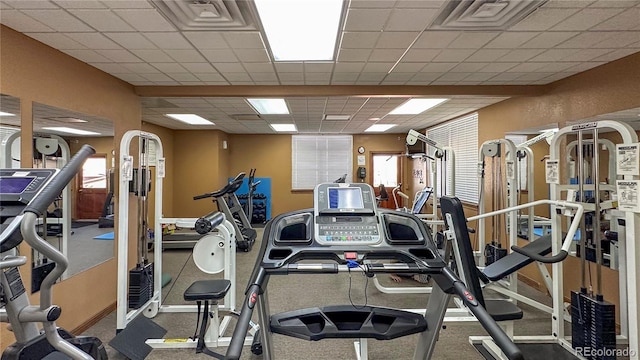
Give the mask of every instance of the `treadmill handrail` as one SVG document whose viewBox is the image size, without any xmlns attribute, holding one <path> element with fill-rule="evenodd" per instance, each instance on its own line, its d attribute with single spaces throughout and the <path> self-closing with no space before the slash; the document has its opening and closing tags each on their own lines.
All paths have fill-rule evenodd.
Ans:
<svg viewBox="0 0 640 360">
<path fill-rule="evenodd" d="M 240 187 L 244 178 L 245 174 L 244 172 L 241 172 L 221 189 L 216 191 L 194 196 L 192 200 L 198 200 L 211 197 L 217 197 L 222 196 L 228 193 L 232 192 L 231 189 L 239 183 L 240 183 L 233 191 L 234 192 Z"/>
</svg>

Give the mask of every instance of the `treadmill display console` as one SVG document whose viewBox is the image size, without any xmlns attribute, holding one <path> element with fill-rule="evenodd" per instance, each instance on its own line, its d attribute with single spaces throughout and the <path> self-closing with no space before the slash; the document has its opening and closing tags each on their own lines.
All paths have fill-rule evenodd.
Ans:
<svg viewBox="0 0 640 360">
<path fill-rule="evenodd" d="M 3 194 L 19 194 L 25 191 L 34 178 L 32 177 L 0 177 L 0 192 Z"/>
<path fill-rule="evenodd" d="M 373 245 L 381 242 L 381 230 L 376 211 L 374 191 L 368 184 L 331 184 L 319 184 L 314 191 L 315 238 L 320 244 L 341 245 L 351 245 L 358 244 Z"/>
</svg>

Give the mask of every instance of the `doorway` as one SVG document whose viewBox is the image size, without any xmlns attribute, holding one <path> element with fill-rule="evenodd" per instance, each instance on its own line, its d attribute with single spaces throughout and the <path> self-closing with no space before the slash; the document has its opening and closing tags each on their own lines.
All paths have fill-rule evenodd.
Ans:
<svg viewBox="0 0 640 360">
<path fill-rule="evenodd" d="M 383 185 L 390 199 L 381 201 L 379 207 L 394 209 L 396 208 L 396 202 L 393 198 L 392 191 L 401 181 L 401 153 L 392 153 L 386 152 L 384 153 L 373 153 L 371 161 L 372 167 L 371 172 L 372 176 L 371 183 L 375 191 L 375 196 L 380 196 L 380 191 Z"/>
<path fill-rule="evenodd" d="M 87 159 L 77 177 L 77 185 L 76 208 L 75 218 L 79 220 L 98 220 L 102 213 L 105 200 L 107 196 L 107 159 L 106 155 L 95 155 Z"/>
</svg>

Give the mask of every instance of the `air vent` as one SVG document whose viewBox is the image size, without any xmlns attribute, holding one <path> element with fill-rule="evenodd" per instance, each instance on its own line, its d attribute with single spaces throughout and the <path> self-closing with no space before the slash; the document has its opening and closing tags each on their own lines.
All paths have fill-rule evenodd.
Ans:
<svg viewBox="0 0 640 360">
<path fill-rule="evenodd" d="M 447 3 L 430 28 L 433 30 L 506 30 L 523 19 L 545 3 L 545 0 L 453 0 Z"/>
<path fill-rule="evenodd" d="M 328 121 L 346 121 L 350 120 L 351 116 L 352 115 L 333 114 L 326 114 L 323 116 L 323 120 Z"/>
<path fill-rule="evenodd" d="M 168 20 L 172 22 L 177 28 L 183 31 L 188 30 L 213 30 L 217 31 L 232 30 L 257 30 L 255 12 L 250 1 L 220 0 L 153 0 L 158 10 L 162 12 Z"/>
<path fill-rule="evenodd" d="M 231 115 L 232 118 L 238 121 L 253 121 L 262 120 L 262 118 L 257 114 L 235 114 Z"/>
</svg>

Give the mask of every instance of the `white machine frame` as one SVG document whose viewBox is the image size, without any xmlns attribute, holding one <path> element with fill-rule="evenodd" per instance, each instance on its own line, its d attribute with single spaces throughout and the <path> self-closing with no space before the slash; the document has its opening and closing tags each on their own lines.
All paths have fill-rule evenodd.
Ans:
<svg viewBox="0 0 640 360">
<path fill-rule="evenodd" d="M 127 240 L 129 232 L 128 220 L 118 222 L 118 273 L 117 330 L 123 330 L 133 319 L 142 314 L 149 318 L 153 318 L 159 313 L 197 313 L 197 305 L 171 305 L 163 304 L 162 291 L 162 224 L 175 222 L 179 219 L 161 217 L 162 211 L 162 181 L 165 175 L 163 151 L 161 139 L 157 135 L 139 130 L 131 130 L 124 134 L 120 146 L 120 170 L 118 204 L 118 219 L 128 219 L 129 207 L 129 194 L 128 189 L 131 176 L 126 173 L 132 169 L 133 159 L 129 152 L 131 141 L 137 137 L 143 137 L 155 144 L 155 162 L 151 161 L 149 166 L 156 166 L 156 175 L 154 180 L 155 200 L 154 241 L 154 294 L 143 306 L 135 310 L 128 311 L 128 248 L 129 244 Z M 228 219 L 216 229 L 225 240 L 226 246 L 224 254 L 224 278 L 231 281 L 231 286 L 225 297 L 223 302 L 209 308 L 214 313 L 204 338 L 206 346 L 211 348 L 228 345 L 231 337 L 222 337 L 230 322 L 231 318 L 230 314 L 236 312 L 236 279 L 235 258 L 236 254 L 235 237 L 233 233 L 233 226 Z M 172 339 L 147 339 L 145 343 L 155 349 L 197 348 L 197 340 L 184 338 L 179 341 Z M 249 336 L 245 340 L 245 345 L 251 345 L 254 336 Z M 257 331 L 257 326 L 253 326 L 251 335 Z"/>
</svg>

